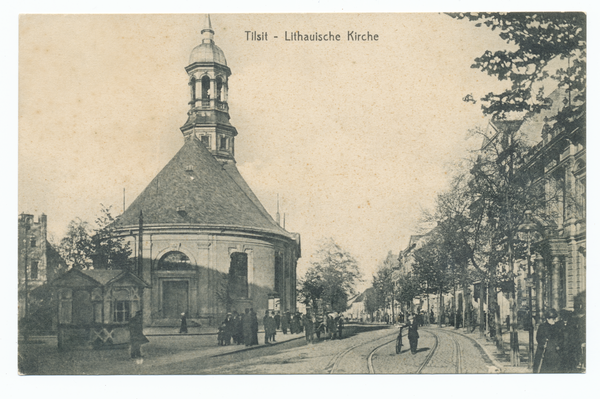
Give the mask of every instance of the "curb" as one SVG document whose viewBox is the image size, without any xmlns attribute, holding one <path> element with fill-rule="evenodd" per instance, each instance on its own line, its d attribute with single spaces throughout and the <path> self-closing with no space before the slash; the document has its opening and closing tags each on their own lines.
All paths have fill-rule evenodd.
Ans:
<svg viewBox="0 0 600 399">
<path fill-rule="evenodd" d="M 270 347 L 285 343 L 294 341 L 305 337 L 302 334 L 301 336 L 290 339 L 285 341 L 281 341 L 270 344 L 260 344 L 256 346 L 245 347 L 241 349 L 215 355 L 210 356 L 211 358 L 220 357 L 228 355 L 254 350 L 262 348 Z"/>
</svg>

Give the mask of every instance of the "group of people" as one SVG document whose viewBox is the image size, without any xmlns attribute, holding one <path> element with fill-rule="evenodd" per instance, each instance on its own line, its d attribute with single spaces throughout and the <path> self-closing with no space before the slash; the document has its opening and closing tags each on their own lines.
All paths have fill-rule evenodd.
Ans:
<svg viewBox="0 0 600 399">
<path fill-rule="evenodd" d="M 330 314 L 319 317 L 312 313 L 308 313 L 302 316 L 302 327 L 304 328 L 306 340 L 308 343 L 312 343 L 316 340 L 320 340 L 322 335 L 327 339 L 342 339 L 342 336 L 344 320 L 343 316 L 339 314 Z"/>
<path fill-rule="evenodd" d="M 262 321 L 265 334 L 264 339 L 265 345 L 276 341 L 276 334 L 279 329 L 284 334 L 298 334 L 305 333 L 307 342 L 311 343 L 323 336 L 329 339 L 342 338 L 343 322 L 343 316 L 331 314 L 318 318 L 310 313 L 306 314 L 285 312 L 282 316 L 279 312 L 266 310 Z M 247 308 L 243 314 L 236 312 L 228 313 L 218 329 L 218 345 L 223 346 L 232 344 L 249 346 L 258 345 L 258 317 L 252 308 Z"/>
<path fill-rule="evenodd" d="M 258 317 L 253 308 L 246 308 L 244 314 L 239 314 L 238 312 L 228 313 L 225 319 L 218 328 L 218 345 L 221 346 L 230 345 L 233 340 L 233 344 L 249 346 L 258 345 Z"/>
<path fill-rule="evenodd" d="M 560 318 L 558 313 L 555 309 L 551 309 L 546 312 L 546 321 L 539 326 L 536 334 L 537 348 L 534 359 L 533 368 L 533 373 L 566 373 L 579 372 L 585 368 L 585 317 L 581 315 L 576 315 L 568 311 L 561 311 Z"/>
</svg>

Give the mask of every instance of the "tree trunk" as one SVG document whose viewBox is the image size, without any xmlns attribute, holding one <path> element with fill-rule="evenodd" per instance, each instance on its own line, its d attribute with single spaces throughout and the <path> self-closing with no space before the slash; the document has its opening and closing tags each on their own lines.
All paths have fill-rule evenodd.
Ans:
<svg viewBox="0 0 600 399">
<path fill-rule="evenodd" d="M 443 299 L 442 290 L 440 287 L 439 292 L 439 298 L 438 317 L 438 328 L 441 328 L 442 326 L 442 321 L 444 312 L 443 311 Z"/>
<path fill-rule="evenodd" d="M 484 303 L 484 299 L 485 291 L 483 279 L 480 284 L 479 291 L 480 289 L 479 298 L 479 337 L 482 338 L 484 337 L 484 329 L 486 322 L 485 323 Z M 488 307 L 489 305 L 489 300 L 488 302 Z"/>
<path fill-rule="evenodd" d="M 470 315 L 470 299 L 469 288 L 466 281 L 463 281 L 462 285 L 463 291 L 463 328 L 464 332 L 469 332 L 469 328 L 471 324 Z"/>
<path fill-rule="evenodd" d="M 495 331 L 495 340 L 498 351 L 502 354 L 504 354 L 504 349 L 502 333 L 501 326 L 500 314 L 500 310 L 497 299 L 497 293 L 495 285 L 496 284 L 490 283 L 489 289 L 490 301 L 490 305 L 493 305 L 492 309 L 494 313 L 494 317 L 495 325 L 494 327 Z"/>
</svg>

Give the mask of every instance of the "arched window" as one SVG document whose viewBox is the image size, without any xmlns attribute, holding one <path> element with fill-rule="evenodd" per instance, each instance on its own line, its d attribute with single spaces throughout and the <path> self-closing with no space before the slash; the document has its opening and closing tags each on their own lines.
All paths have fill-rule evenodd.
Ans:
<svg viewBox="0 0 600 399">
<path fill-rule="evenodd" d="M 166 254 L 159 260 L 158 265 L 158 270 L 165 271 L 177 271 L 192 270 L 193 267 L 190 260 L 188 256 L 181 252 L 177 251 L 171 251 Z"/>
<path fill-rule="evenodd" d="M 231 255 L 229 274 L 229 295 L 233 298 L 248 298 L 248 257 L 246 253 L 236 252 Z"/>
<path fill-rule="evenodd" d="M 222 91 L 223 87 L 223 83 L 221 78 L 219 76 L 216 80 L 216 99 L 219 101 L 223 101 Z"/>
<path fill-rule="evenodd" d="M 276 254 L 275 257 L 274 283 L 274 289 L 278 294 L 283 294 L 284 290 L 283 283 L 283 258 L 281 254 Z"/>
<path fill-rule="evenodd" d="M 210 98 L 210 92 L 209 94 L 210 86 L 210 80 L 208 76 L 203 76 L 202 79 L 202 100 L 209 100 Z"/>
<path fill-rule="evenodd" d="M 196 99 L 196 82 L 195 78 L 193 78 L 190 80 L 191 92 L 191 102 L 193 103 Z"/>
</svg>

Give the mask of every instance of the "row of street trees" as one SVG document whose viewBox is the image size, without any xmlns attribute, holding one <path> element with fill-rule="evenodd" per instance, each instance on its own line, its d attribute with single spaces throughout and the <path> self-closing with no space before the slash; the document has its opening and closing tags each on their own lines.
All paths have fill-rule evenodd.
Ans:
<svg viewBox="0 0 600 399">
<path fill-rule="evenodd" d="M 421 246 L 412 252 L 412 269 L 409 275 L 396 276 L 393 281 L 389 277 L 394 275 L 386 265 L 382 265 L 373 279 L 373 302 L 379 307 L 387 307 L 390 297 L 409 301 L 416 295 L 443 294 L 458 286 L 465 293 L 463 314 L 466 321 L 471 321 L 469 287 L 473 282 L 480 282 L 479 298 L 483 298 L 485 285 L 489 290 L 489 312 L 495 316 L 492 324 L 497 330 L 500 325 L 497 295 L 504 292 L 509 298 L 511 314 L 511 355 L 514 364 L 518 364 L 518 342 L 516 335 L 515 277 L 519 272 L 515 266 L 515 259 L 524 259 L 527 255 L 527 242 L 522 233 L 531 213 L 538 226 L 551 226 L 558 216 L 552 203 L 564 201 L 566 206 L 576 206 L 576 201 L 562 197 L 562 189 L 548 176 L 540 177 L 539 171 L 525 167 L 527 160 L 535 150 L 529 141 L 519 133 L 520 122 L 506 120 L 511 117 L 522 121 L 554 105 L 542 85 L 549 79 L 554 79 L 567 94 L 562 107 L 552 119 L 567 129 L 573 129 L 586 120 L 580 117 L 585 112 L 586 74 L 586 38 L 585 15 L 581 13 L 490 13 L 464 14 L 450 14 L 450 17 L 474 21 L 477 26 L 496 30 L 513 50 L 487 51 L 471 66 L 503 80 L 509 80 L 513 85 L 501 93 L 490 93 L 481 98 L 483 115 L 489 115 L 495 128 L 485 132 L 477 129 L 472 132 L 482 138 L 483 146 L 469 161 L 468 171 L 454 177 L 450 189 L 436 197 L 435 208 L 425 216 L 425 221 L 436 226 L 424 238 Z M 497 345 L 502 348 L 501 334 L 496 330 Z M 479 320 L 483 320 L 483 308 L 480 304 Z M 464 101 L 476 102 L 470 95 Z M 548 65 L 558 65 L 552 71 Z M 547 187 L 556 187 L 555 193 Z"/>
<path fill-rule="evenodd" d="M 317 308 L 320 302 L 328 311 L 343 312 L 347 309 L 349 298 L 356 294 L 355 285 L 361 278 L 358 262 L 351 253 L 341 247 L 331 238 L 321 240 L 318 249 L 312 257 L 311 266 L 307 271 L 304 277 L 298 281 L 298 300 L 311 308 Z"/>
</svg>

